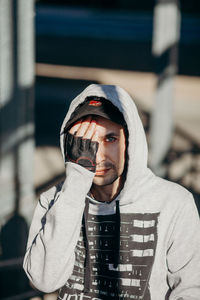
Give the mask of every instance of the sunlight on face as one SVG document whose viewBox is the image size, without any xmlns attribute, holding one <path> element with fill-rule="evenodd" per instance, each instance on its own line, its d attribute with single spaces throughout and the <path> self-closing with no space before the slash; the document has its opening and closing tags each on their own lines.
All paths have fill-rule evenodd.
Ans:
<svg viewBox="0 0 200 300">
<path fill-rule="evenodd" d="M 99 144 L 99 146 L 96 157 L 96 171 L 95 176 L 93 182 L 94 185 L 103 186 L 111 184 L 121 177 L 124 170 L 125 162 L 126 139 L 125 138 L 124 128 L 120 125 L 104 118 L 100 117 L 95 117 L 95 120 L 97 120 L 96 132 L 96 136 L 97 136 L 96 140 Z"/>
</svg>

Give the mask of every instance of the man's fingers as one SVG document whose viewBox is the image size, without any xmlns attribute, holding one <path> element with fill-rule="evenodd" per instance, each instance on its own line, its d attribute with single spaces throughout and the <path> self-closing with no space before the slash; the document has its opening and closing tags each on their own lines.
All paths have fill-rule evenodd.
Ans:
<svg viewBox="0 0 200 300">
<path fill-rule="evenodd" d="M 69 133 L 75 135 L 73 134 L 77 134 L 76 133 L 80 127 L 81 125 L 81 121 L 78 121 L 70 128 Z"/>
<path fill-rule="evenodd" d="M 91 138 L 92 141 L 98 141 L 98 134 L 97 130 L 95 130 L 93 133 L 92 137 Z M 96 129 L 96 127 L 94 128 Z"/>
<path fill-rule="evenodd" d="M 88 116 L 87 118 L 82 121 L 81 125 L 78 129 L 76 135 L 80 137 L 84 137 L 85 134 L 87 130 L 90 125 L 91 119 L 92 119 L 91 116 Z"/>
<path fill-rule="evenodd" d="M 89 115 L 86 119 L 77 121 L 71 128 L 69 131 L 69 133 L 85 139 L 90 139 L 94 140 L 97 139 L 96 129 L 96 120 L 92 119 L 91 115 L 90 117 Z"/>
<path fill-rule="evenodd" d="M 87 130 L 84 135 L 83 138 L 86 139 L 92 139 L 93 136 L 95 131 L 96 126 L 96 122 L 95 120 L 91 120 L 90 124 L 87 129 Z"/>
</svg>

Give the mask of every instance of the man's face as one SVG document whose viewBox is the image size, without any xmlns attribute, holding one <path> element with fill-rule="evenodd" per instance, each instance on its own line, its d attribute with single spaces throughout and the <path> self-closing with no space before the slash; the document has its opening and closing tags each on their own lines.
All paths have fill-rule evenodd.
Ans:
<svg viewBox="0 0 200 300">
<path fill-rule="evenodd" d="M 125 137 L 124 128 L 120 125 L 102 117 L 93 116 L 89 116 L 81 120 L 80 120 L 74 124 L 70 130 L 71 135 L 72 134 L 76 133 L 77 136 L 80 136 L 86 139 L 90 139 L 99 143 L 98 150 L 96 156 L 96 171 L 94 179 L 92 184 L 99 186 L 104 186 L 109 185 L 113 183 L 118 179 L 120 179 L 123 173 L 125 164 L 125 159 L 126 141 Z"/>
<path fill-rule="evenodd" d="M 124 170 L 125 160 L 125 154 L 126 144 L 124 130 L 122 126 L 107 119 L 100 117 L 96 118 L 96 129 L 95 127 L 96 135 L 96 140 L 99 144 L 99 146 L 96 157 L 96 171 L 95 176 L 93 182 L 94 184 L 99 186 L 110 185 L 116 180 L 121 177 Z"/>
</svg>

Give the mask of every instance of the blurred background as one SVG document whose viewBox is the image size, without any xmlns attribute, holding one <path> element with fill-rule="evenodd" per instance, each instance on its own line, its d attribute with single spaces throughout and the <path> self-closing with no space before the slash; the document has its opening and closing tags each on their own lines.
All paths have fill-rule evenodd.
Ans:
<svg viewBox="0 0 200 300">
<path fill-rule="evenodd" d="M 126 89 L 135 100 L 147 134 L 149 149 L 149 165 L 155 173 L 164 178 L 180 183 L 193 193 L 198 208 L 200 212 L 200 29 L 200 2 L 196 0 L 145 0 L 141 1 L 125 0 L 0 0 L 0 174 L 0 298 L 5 300 L 40 299 L 56 300 L 56 294 L 45 295 L 31 288 L 22 268 L 22 262 L 25 250 L 30 222 L 40 194 L 44 191 L 64 178 L 64 167 L 59 147 L 59 131 L 64 117 L 73 98 L 91 83 L 116 84 Z"/>
</svg>

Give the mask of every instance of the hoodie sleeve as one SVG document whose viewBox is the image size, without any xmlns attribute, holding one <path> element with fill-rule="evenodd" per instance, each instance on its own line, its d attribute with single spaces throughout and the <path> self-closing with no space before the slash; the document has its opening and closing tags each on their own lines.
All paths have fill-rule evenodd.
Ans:
<svg viewBox="0 0 200 300">
<path fill-rule="evenodd" d="M 93 180 L 94 174 L 79 165 L 68 162 L 66 169 L 66 178 L 61 191 L 57 197 L 50 197 L 48 192 L 44 193 L 41 197 L 35 211 L 30 229 L 27 250 L 24 260 L 24 268 L 33 285 L 39 290 L 46 292 L 51 292 L 56 290 L 65 284 L 71 274 L 73 269 L 75 256 L 74 251 L 79 236 L 83 213 L 85 205 L 85 198 L 91 186 Z"/>
<path fill-rule="evenodd" d="M 167 260 L 169 272 L 168 275 L 168 280 L 170 287 L 172 291 L 170 295 L 169 300 L 200 300 L 200 225 L 199 216 L 192 196 L 190 195 L 180 213 L 177 219 L 171 239 L 171 243 L 168 252 Z"/>
</svg>

